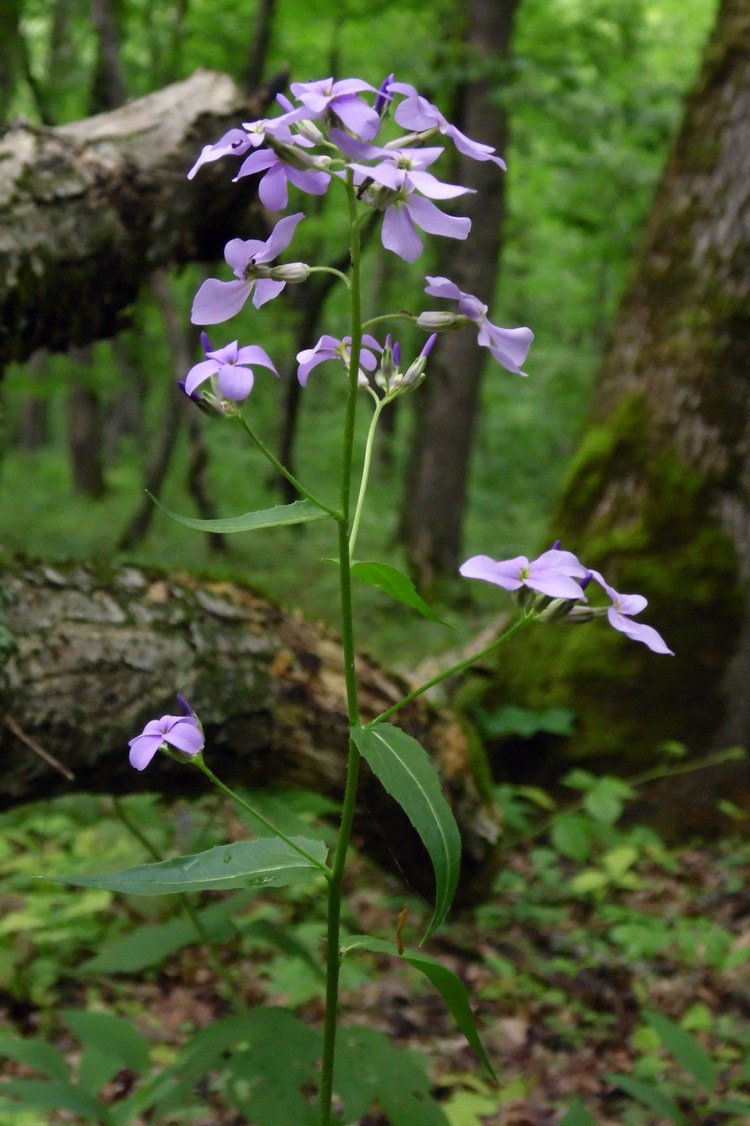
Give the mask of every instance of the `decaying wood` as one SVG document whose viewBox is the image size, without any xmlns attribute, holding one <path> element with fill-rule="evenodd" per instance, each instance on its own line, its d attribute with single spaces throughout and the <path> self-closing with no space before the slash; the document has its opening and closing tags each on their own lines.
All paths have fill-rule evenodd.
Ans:
<svg viewBox="0 0 750 1126">
<path fill-rule="evenodd" d="M 202 147 L 242 121 L 262 117 L 275 92 L 275 82 L 248 99 L 226 75 L 201 70 L 188 79 L 110 111 L 57 129 L 14 123 L 0 135 L 0 373 L 8 360 L 23 360 L 41 346 L 54 350 L 85 344 L 117 332 L 143 281 L 156 266 L 221 259 L 226 239 L 266 234 L 259 208 L 249 209 L 255 190 L 247 180 L 233 185 L 225 161 L 204 167 L 192 183 L 185 178 Z"/>
<path fill-rule="evenodd" d="M 4 606 L 0 627 L 0 748 L 3 758 L 3 805 L 87 788 L 115 793 L 157 788 L 172 796 L 203 787 L 199 772 L 159 755 L 142 775 L 127 764 L 127 742 L 150 719 L 178 711 L 173 694 L 179 690 L 198 711 L 207 733 L 207 760 L 222 780 L 251 787 L 294 786 L 340 796 L 343 787 L 347 728 L 341 647 L 336 637 L 237 585 L 148 573 L 134 567 L 20 566 L 0 579 Z M 431 752 L 457 817 L 464 842 L 463 901 L 476 900 L 486 891 L 493 870 L 498 824 L 494 810 L 481 799 L 472 771 L 467 735 L 451 714 L 420 700 L 401 710 L 396 721 Z M 428 891 L 431 878 L 428 857 L 401 812 L 365 771 L 355 832 L 360 845 L 378 860 L 401 870 L 415 889 Z M 362 655 L 358 663 L 364 721 L 386 709 L 409 690 L 405 684 Z M 71 782 L 31 746 L 32 741 L 76 777 Z"/>
</svg>

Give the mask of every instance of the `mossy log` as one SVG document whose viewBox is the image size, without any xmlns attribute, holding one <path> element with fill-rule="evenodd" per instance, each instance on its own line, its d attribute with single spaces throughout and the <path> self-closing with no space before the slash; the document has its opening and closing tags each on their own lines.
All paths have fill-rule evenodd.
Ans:
<svg viewBox="0 0 750 1126">
<path fill-rule="evenodd" d="M 148 573 L 130 566 L 96 570 L 88 565 L 55 566 L 47 564 L 9 569 L 0 581 L 4 604 L 0 621 L 0 748 L 3 760 L 3 805 L 81 790 L 118 793 L 157 788 L 169 796 L 203 790 L 204 780 L 198 771 L 159 755 L 141 775 L 128 765 L 127 743 L 149 719 L 179 711 L 173 695 L 178 691 L 192 702 L 206 730 L 207 760 L 222 780 L 252 788 L 272 786 L 302 787 L 338 797 L 343 791 L 348 736 L 342 651 L 337 637 L 238 585 Z M 420 741 L 432 755 L 462 832 L 464 855 L 460 899 L 465 905 L 486 895 L 494 870 L 499 828 L 495 809 L 482 795 L 466 733 L 451 713 L 419 700 L 404 708 L 393 721 Z M 400 810 L 367 770 L 363 771 L 355 839 L 370 856 L 400 871 L 417 891 L 429 892 L 432 880 L 428 856 Z M 410 687 L 361 654 L 358 663 L 363 720 L 371 718 L 402 698 Z"/>
<path fill-rule="evenodd" d="M 623 592 L 638 591 L 650 599 L 642 618 L 661 631 L 677 656 L 657 656 L 603 626 L 538 628 L 526 635 L 510 661 L 503 661 L 489 689 L 476 681 L 468 689 L 488 708 L 507 698 L 533 707 L 566 706 L 576 714 L 575 734 L 571 740 L 540 741 L 525 765 L 546 778 L 574 760 L 625 772 L 651 765 L 662 740 L 680 740 L 695 754 L 736 744 L 750 745 L 750 255 L 750 0 L 725 0 L 654 203 L 632 281 L 622 303 L 583 434 L 567 472 L 550 533 Z M 721 786 L 733 796 L 744 786 L 750 804 L 748 769 L 735 763 L 721 773 Z"/>
<path fill-rule="evenodd" d="M 16 121 L 0 134 L 0 373 L 9 360 L 24 360 L 39 347 L 58 350 L 108 337 L 122 328 L 142 282 L 155 267 L 192 261 L 217 261 L 229 237 L 265 237 L 266 228 L 259 205 L 248 207 L 256 192 L 248 180 L 234 185 L 221 163 L 205 167 L 192 183 L 185 176 L 203 146 L 243 120 L 262 117 L 275 93 L 276 82 L 247 98 L 226 75 L 201 70 L 189 78 L 109 112 L 53 129 Z"/>
</svg>

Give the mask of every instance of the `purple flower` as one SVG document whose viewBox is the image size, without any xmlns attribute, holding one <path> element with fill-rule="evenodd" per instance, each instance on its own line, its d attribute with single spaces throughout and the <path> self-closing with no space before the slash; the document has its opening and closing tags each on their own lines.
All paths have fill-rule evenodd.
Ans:
<svg viewBox="0 0 750 1126">
<path fill-rule="evenodd" d="M 194 324 L 217 324 L 229 319 L 241 310 L 251 293 L 253 305 L 258 308 L 281 292 L 287 282 L 274 277 L 274 268 L 267 265 L 290 244 L 296 226 L 303 217 L 303 213 L 297 213 L 280 219 L 266 241 L 233 239 L 225 246 L 225 259 L 239 280 L 225 282 L 215 279 L 206 279 L 195 296 L 190 318 Z"/>
<path fill-rule="evenodd" d="M 457 185 L 443 183 L 425 169 L 443 153 L 443 148 L 400 149 L 386 150 L 363 146 L 363 156 L 381 155 L 383 159 L 378 165 L 370 166 L 354 162 L 350 164 L 368 202 L 384 214 L 382 241 L 384 246 L 408 262 L 414 262 L 422 252 L 423 245 L 416 231 L 415 225 L 427 233 L 465 240 L 471 228 L 471 219 L 444 214 L 431 199 L 450 199 L 474 190 Z"/>
<path fill-rule="evenodd" d="M 645 596 L 634 594 L 620 594 L 606 582 L 598 571 L 590 571 L 591 575 L 611 600 L 612 604 L 607 610 L 607 616 L 611 625 L 630 639 L 642 642 L 655 653 L 674 655 L 657 631 L 650 626 L 629 620 L 641 612 L 648 604 Z"/>
<path fill-rule="evenodd" d="M 291 84 L 291 92 L 306 109 L 310 118 L 316 118 L 328 113 L 333 114 L 349 131 L 366 140 L 372 139 L 378 131 L 380 121 L 379 114 L 356 95 L 364 91 L 379 94 L 370 84 L 358 79 L 345 79 L 334 82 L 332 77 L 317 81 Z"/>
<path fill-rule="evenodd" d="M 140 735 L 129 741 L 129 761 L 134 768 L 141 771 L 147 767 L 158 750 L 165 743 L 184 754 L 199 755 L 204 745 L 204 737 L 197 718 L 192 714 L 176 716 L 166 715 L 157 720 L 149 721 Z"/>
<path fill-rule="evenodd" d="M 388 92 L 402 94 L 406 99 L 395 109 L 394 118 L 398 124 L 407 129 L 417 132 L 438 129 L 440 133 L 448 137 L 462 154 L 477 161 L 492 161 L 505 171 L 506 165 L 503 159 L 495 154 L 494 148 L 471 140 L 455 126 L 450 124 L 439 110 L 419 94 L 413 86 L 405 83 L 391 82 L 388 87 Z"/>
<path fill-rule="evenodd" d="M 200 362 L 190 369 L 185 381 L 185 393 L 191 395 L 200 384 L 210 377 L 216 377 L 217 390 L 220 398 L 238 402 L 244 400 L 250 393 L 254 384 L 254 373 L 248 365 L 255 364 L 268 368 L 278 376 L 275 366 L 263 349 L 254 345 L 238 348 L 237 340 L 217 350 L 206 350 L 206 359 Z"/>
<path fill-rule="evenodd" d="M 350 347 L 351 337 L 347 336 L 340 340 L 328 335 L 323 335 L 312 349 L 303 350 L 297 354 L 298 368 L 298 380 L 302 386 L 306 386 L 310 372 L 314 367 L 328 360 L 338 360 L 344 363 L 348 370 L 351 358 Z M 371 336 L 363 334 L 360 355 L 360 369 L 358 375 L 358 385 L 367 387 L 369 383 L 364 370 L 373 371 L 377 365 L 377 360 L 372 350 L 382 352 L 381 345 Z"/>
<path fill-rule="evenodd" d="M 586 600 L 580 584 L 575 579 L 584 579 L 588 572 L 573 553 L 552 548 L 532 562 L 525 556 L 519 556 L 511 560 L 497 561 L 486 555 L 475 556 L 466 561 L 459 569 L 461 575 L 468 578 L 476 578 L 492 583 L 512 592 L 525 586 L 552 598 Z"/>
<path fill-rule="evenodd" d="M 428 277 L 425 292 L 430 295 L 457 301 L 459 314 L 479 326 L 478 345 L 487 347 L 495 359 L 508 370 L 523 376 L 528 375 L 519 367 L 525 361 L 534 336 L 533 332 L 527 327 L 507 329 L 495 325 L 487 320 L 488 307 L 477 298 L 460 290 L 456 284 L 445 277 Z M 424 328 L 434 328 L 445 327 L 445 313 L 426 312 L 417 317 L 417 324 Z"/>
<path fill-rule="evenodd" d="M 428 338 L 418 356 L 409 366 L 405 372 L 400 371 L 400 343 L 392 340 L 389 334 L 382 352 L 380 364 L 374 380 L 388 395 L 398 394 L 421 383 L 424 377 L 427 360 L 437 338 L 437 334 L 433 334 Z"/>
<path fill-rule="evenodd" d="M 308 158 L 306 163 L 299 167 L 295 166 L 298 159 L 295 155 L 293 146 L 289 145 L 278 151 L 270 149 L 253 153 L 244 161 L 235 177 L 235 181 L 248 175 L 265 172 L 258 186 L 258 191 L 261 201 L 269 210 L 276 211 L 283 210 L 288 204 L 288 182 L 309 194 L 324 195 L 332 178 L 328 172 L 315 167 L 314 161 L 326 159 L 312 157 Z M 300 146 L 305 138 L 297 138 L 295 143 Z"/>
</svg>

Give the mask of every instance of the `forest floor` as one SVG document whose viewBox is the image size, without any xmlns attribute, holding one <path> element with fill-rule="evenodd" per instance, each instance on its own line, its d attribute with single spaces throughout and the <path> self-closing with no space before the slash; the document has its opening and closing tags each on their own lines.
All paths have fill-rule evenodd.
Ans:
<svg viewBox="0 0 750 1126">
<path fill-rule="evenodd" d="M 580 864 L 564 856 L 547 841 L 516 848 L 506 858 L 490 902 L 435 933 L 424 950 L 455 972 L 468 988 L 483 1044 L 501 1080 L 494 1085 L 453 1023 L 440 996 L 404 962 L 368 954 L 344 982 L 342 1024 L 378 1028 L 396 1045 L 424 1054 L 435 1097 L 451 1126 L 657 1126 L 673 1122 L 687 1126 L 748 1126 L 750 1108 L 750 843 L 721 841 L 668 850 L 646 830 L 627 830 L 610 848 Z M 127 1014 L 168 1058 L 191 1032 L 227 1015 L 237 997 L 246 1006 L 287 1004 L 311 1026 L 322 1024 L 319 982 L 304 959 L 280 957 L 279 952 L 246 940 L 241 948 L 220 943 L 215 949 L 234 979 L 234 996 L 202 946 L 187 946 L 136 976 L 90 976 L 60 967 L 60 976 L 23 1000 L 12 987 L 0 992 L 0 1026 L 27 1037 L 44 1032 L 74 1063 L 79 1049 L 55 1016 L 56 1010 L 90 1008 Z M 394 939 L 396 920 L 406 901 L 410 911 L 403 940 L 415 947 L 427 917 L 426 904 L 405 895 L 397 880 L 355 856 L 348 876 L 347 929 Z M 284 926 L 315 954 L 323 928 L 318 909 L 298 895 L 268 900 L 264 917 Z M 205 1085 L 191 1112 L 158 1121 L 196 1126 L 241 1126 L 249 1120 L 224 1106 Z M 31 1126 L 80 1120 L 53 1110 L 41 1117 L 17 1117 L 5 1107 L 0 1124 Z M 108 1084 L 107 1099 L 115 1104 L 132 1091 L 136 1076 L 124 1069 Z M 31 1074 L 21 1064 L 7 1062 L 0 1074 L 5 1079 Z M 388 1120 L 374 1111 L 360 1120 L 360 1126 L 386 1126 Z M 83 941 L 89 953 L 99 942 L 95 927 Z M 33 955 L 33 926 L 27 952 Z"/>
</svg>

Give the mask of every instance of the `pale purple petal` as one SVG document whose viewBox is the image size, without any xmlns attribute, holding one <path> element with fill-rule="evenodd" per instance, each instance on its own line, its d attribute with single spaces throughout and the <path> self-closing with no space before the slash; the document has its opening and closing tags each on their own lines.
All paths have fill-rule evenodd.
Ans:
<svg viewBox="0 0 750 1126">
<path fill-rule="evenodd" d="M 289 165 L 285 168 L 287 179 L 298 188 L 308 194 L 319 195 L 325 194 L 331 179 L 330 173 L 313 170 L 300 170 Z"/>
<path fill-rule="evenodd" d="M 375 111 L 359 98 L 355 96 L 336 97 L 331 107 L 334 113 L 350 131 L 366 140 L 371 139 L 377 133 L 380 123 L 379 115 Z"/>
<path fill-rule="evenodd" d="M 413 194 L 406 203 L 412 219 L 420 228 L 428 233 L 463 240 L 467 238 L 471 228 L 471 222 L 469 218 L 446 215 L 429 200 Z"/>
<path fill-rule="evenodd" d="M 453 141 L 457 150 L 471 159 L 479 161 L 492 161 L 502 170 L 506 170 L 507 166 L 504 160 L 496 154 L 493 147 L 471 140 L 455 126 L 449 125 L 441 131 Z"/>
<path fill-rule="evenodd" d="M 250 154 L 241 165 L 235 177 L 233 183 L 241 178 L 264 171 L 278 163 L 279 159 L 278 155 L 272 150 L 263 149 Z"/>
<path fill-rule="evenodd" d="M 256 280 L 252 301 L 255 308 L 259 308 L 263 305 L 277 296 L 285 287 L 286 282 L 265 278 Z"/>
<path fill-rule="evenodd" d="M 270 369 L 278 377 L 278 373 L 273 362 L 262 347 L 254 345 L 240 347 L 238 351 L 237 356 L 237 363 L 246 365 L 251 364 L 260 365 Z"/>
<path fill-rule="evenodd" d="M 658 654 L 674 655 L 673 651 L 669 649 L 661 636 L 654 628 L 647 625 L 635 622 L 617 611 L 614 606 L 608 609 L 607 613 L 608 619 L 611 625 L 630 639 L 644 643 L 649 649 Z"/>
<path fill-rule="evenodd" d="M 238 238 L 233 238 L 225 245 L 224 252 L 225 260 L 239 279 L 244 280 L 246 267 L 253 258 L 265 244 L 260 240 L 255 239 L 245 240 Z"/>
<path fill-rule="evenodd" d="M 508 370 L 523 376 L 528 375 L 519 368 L 527 357 L 534 335 L 530 329 L 523 327 L 512 329 L 504 329 L 486 322 L 480 329 L 477 339 L 479 344 L 488 347 L 494 358 Z"/>
<path fill-rule="evenodd" d="M 421 254 L 423 247 L 422 241 L 417 234 L 406 206 L 391 205 L 385 212 L 382 230 L 382 245 L 408 262 L 414 262 Z"/>
<path fill-rule="evenodd" d="M 192 323 L 200 325 L 207 324 L 218 324 L 229 319 L 242 309 L 251 291 L 252 283 L 242 280 L 225 282 L 215 279 L 207 279 L 201 286 L 194 299 L 191 314 Z"/>
<path fill-rule="evenodd" d="M 135 769 L 142 771 L 148 766 L 164 740 L 163 734 L 160 730 L 158 735 L 150 735 L 142 734 L 129 742 L 129 762 Z"/>
<path fill-rule="evenodd" d="M 462 292 L 455 283 L 446 278 L 438 276 L 426 276 L 426 280 L 429 284 L 425 288 L 425 292 L 429 295 L 458 300 L 462 296 Z"/>
<path fill-rule="evenodd" d="M 215 161 L 226 155 L 242 155 L 253 143 L 257 145 L 258 141 L 253 141 L 244 130 L 235 128 L 224 134 L 216 143 L 204 146 L 197 160 L 187 174 L 187 179 L 192 180 L 198 171 L 204 164 Z"/>
<path fill-rule="evenodd" d="M 304 218 L 304 213 L 299 212 L 282 218 L 275 226 L 264 246 L 263 251 L 257 254 L 254 260 L 259 263 L 266 263 L 277 257 L 287 247 L 291 241 L 298 223 Z"/>
<path fill-rule="evenodd" d="M 407 89 L 411 91 L 406 100 L 399 105 L 394 114 L 394 120 L 401 126 L 406 129 L 419 132 L 444 124 L 445 119 L 438 109 L 417 93 L 414 87 L 407 87 L 407 84 L 395 83 L 388 88 L 391 92 L 406 93 Z"/>
<path fill-rule="evenodd" d="M 220 394 L 224 398 L 236 402 L 244 400 L 252 390 L 254 382 L 254 374 L 250 368 L 232 364 L 225 364 L 219 368 L 217 381 Z"/>
<path fill-rule="evenodd" d="M 258 187 L 258 193 L 262 203 L 271 211 L 283 210 L 288 204 L 288 189 L 287 168 L 279 161 L 275 166 L 271 167 L 261 180 Z"/>
<path fill-rule="evenodd" d="M 164 737 L 166 742 L 177 749 L 188 754 L 198 754 L 204 746 L 204 739 L 196 719 L 192 717 L 180 716 L 178 717 L 163 717 L 161 722 L 170 721 L 167 725 L 167 731 Z"/>
<path fill-rule="evenodd" d="M 434 199 L 446 199 L 455 198 L 461 195 L 473 192 L 476 190 L 443 182 L 429 172 L 417 170 L 411 170 L 408 175 L 408 179 L 414 188 L 424 195 Z"/>
<path fill-rule="evenodd" d="M 459 573 L 464 577 L 480 579 L 500 586 L 507 590 L 516 590 L 524 584 L 520 577 L 522 568 L 528 568 L 529 560 L 524 556 L 519 556 L 514 559 L 501 562 L 497 561 L 486 555 L 479 555 L 469 558 L 459 569 Z"/>
<path fill-rule="evenodd" d="M 191 396 L 199 385 L 214 374 L 217 370 L 218 365 L 215 360 L 204 360 L 192 367 L 188 373 L 185 380 L 185 393 Z"/>
</svg>

